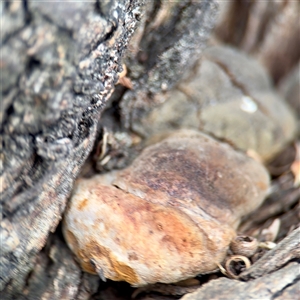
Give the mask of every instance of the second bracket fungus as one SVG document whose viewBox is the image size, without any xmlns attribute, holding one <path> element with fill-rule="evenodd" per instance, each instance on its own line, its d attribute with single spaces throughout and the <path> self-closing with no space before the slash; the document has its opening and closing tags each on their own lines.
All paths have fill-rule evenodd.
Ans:
<svg viewBox="0 0 300 300">
<path fill-rule="evenodd" d="M 220 142 L 202 133 L 192 130 L 178 130 L 157 143 L 146 148 L 128 168 L 87 179 L 78 180 L 65 215 L 63 230 L 66 240 L 84 270 L 116 281 L 124 280 L 135 286 L 158 282 L 167 283 L 179 281 L 196 275 L 211 272 L 217 268 L 217 264 L 223 261 L 230 244 L 236 235 L 235 231 L 242 217 L 255 209 L 262 203 L 269 189 L 269 176 L 264 166 L 228 145 Z"/>
<path fill-rule="evenodd" d="M 224 139 L 244 151 L 250 150 L 256 152 L 264 162 L 270 161 L 290 142 L 294 139 L 297 131 L 297 123 L 294 113 L 287 104 L 276 92 L 266 71 L 256 60 L 235 49 L 221 46 L 207 48 L 200 64 L 192 79 L 180 84 L 178 88 L 171 91 L 165 101 L 151 110 L 144 116 L 135 121 L 134 130 L 144 136 L 148 137 L 164 131 L 170 131 L 181 128 L 197 129 L 220 139 Z"/>
</svg>

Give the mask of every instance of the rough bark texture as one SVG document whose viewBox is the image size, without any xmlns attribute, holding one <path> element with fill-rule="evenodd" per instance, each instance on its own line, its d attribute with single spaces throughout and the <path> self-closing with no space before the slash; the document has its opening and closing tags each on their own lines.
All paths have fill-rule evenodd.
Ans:
<svg viewBox="0 0 300 300">
<path fill-rule="evenodd" d="M 264 276 L 253 281 L 247 283 L 239 281 L 231 280 L 227 278 L 222 278 L 215 281 L 211 281 L 196 292 L 186 295 L 180 299 L 184 300 L 219 299 L 219 300 L 236 299 L 265 299 L 263 300 L 272 299 L 297 299 L 299 290 L 299 282 L 300 278 L 299 271 L 299 263 L 290 263 L 289 265 L 274 273 L 268 276 Z"/>
<path fill-rule="evenodd" d="M 215 8 L 211 1 L 174 3 L 149 2 L 145 7 L 143 0 L 103 1 L 79 2 L 67 1 L 56 3 L 23 0 L 23 2 L 9 1 L 1 2 L 2 33 L 1 54 L 1 140 L 2 144 L 1 159 L 1 229 L 0 287 L 2 299 L 86 299 L 98 289 L 92 283 L 80 270 L 69 251 L 57 235 L 48 238 L 50 232 L 54 232 L 62 217 L 73 182 L 93 146 L 100 114 L 118 79 L 118 75 L 122 70 L 122 56 L 140 20 L 140 36 L 148 37 L 141 42 L 146 48 L 151 44 L 152 59 L 147 59 L 148 65 L 144 64 L 141 70 L 150 78 L 147 91 L 155 92 L 161 89 L 162 77 L 166 79 L 165 89 L 172 87 L 199 57 L 201 49 L 211 27 Z M 157 21 L 153 36 L 144 34 L 154 17 Z M 172 12 L 167 19 L 157 16 L 171 4 Z M 175 31 L 168 40 L 163 37 L 171 30 Z M 138 34 L 134 44 L 137 50 L 140 41 Z M 173 69 L 176 76 L 168 71 Z"/>
<path fill-rule="evenodd" d="M 133 130 L 141 112 L 162 100 L 157 95 L 172 89 L 182 78 L 186 78 L 199 58 L 206 39 L 213 25 L 216 14 L 215 1 L 149 1 L 135 0 L 75 2 L 66 0 L 58 3 L 24 0 L 20 1 L 4 1 L 0 2 L 1 22 L 1 104 L 0 115 L 1 125 L 0 180 L 1 184 L 0 279 L 1 299 L 130 299 L 133 289 L 122 283 L 103 283 L 99 277 L 83 273 L 64 242 L 59 225 L 74 181 L 93 148 L 101 114 L 105 106 L 111 108 L 117 98 L 122 96 L 114 126 L 122 125 Z M 245 222 L 246 231 L 253 225 L 259 226 L 270 217 L 282 216 L 283 229 L 279 235 L 281 239 L 288 235 L 279 245 L 241 275 L 242 282 L 224 278 L 213 280 L 199 288 L 195 297 L 186 295 L 186 299 L 218 299 L 227 292 L 228 299 L 248 299 L 252 298 L 273 299 L 296 299 L 299 288 L 299 230 L 290 231 L 299 221 L 299 192 L 283 182 L 276 197 L 265 205 L 256 219 L 257 223 Z M 220 1 L 221 12 L 214 37 L 237 46 L 256 56 L 267 66 L 276 82 L 285 77 L 299 59 L 299 3 L 295 1 L 260 1 L 244 2 L 236 1 Z M 107 106 L 123 67 L 123 61 L 128 67 L 133 89 L 118 88 Z M 154 294 L 139 296 L 139 299 L 175 299 Z M 175 297 L 183 294 L 176 288 Z M 122 58 L 127 48 L 126 57 Z"/>
<path fill-rule="evenodd" d="M 300 243 L 299 239 L 300 233 L 300 227 L 294 231 L 271 251 L 266 254 L 251 267 L 240 275 L 240 279 L 247 282 L 238 281 L 225 278 L 221 278 L 211 281 L 200 288 L 195 292 L 182 297 L 182 300 L 211 299 L 265 299 L 297 299 L 299 294 L 300 282 L 300 266 L 299 262 L 300 254 Z M 294 260 L 298 260 L 298 262 L 289 262 Z"/>
<path fill-rule="evenodd" d="M 74 180 L 93 145 L 99 115 L 118 78 L 118 73 L 122 70 L 121 59 L 142 12 L 142 1 L 124 1 L 102 2 L 65 2 L 53 4 L 38 1 L 8 2 L 1 2 L 2 33 L 1 64 L 2 72 L 1 137 L 2 141 L 1 166 L 2 193 L 1 200 L 2 217 L 1 224 L 1 287 L 6 298 L 14 298 L 22 290 L 26 284 L 27 274 L 32 270 L 36 255 L 45 245 L 49 233 L 55 230 L 62 216 Z M 77 287 L 78 275 L 76 280 L 70 282 Z"/>
</svg>

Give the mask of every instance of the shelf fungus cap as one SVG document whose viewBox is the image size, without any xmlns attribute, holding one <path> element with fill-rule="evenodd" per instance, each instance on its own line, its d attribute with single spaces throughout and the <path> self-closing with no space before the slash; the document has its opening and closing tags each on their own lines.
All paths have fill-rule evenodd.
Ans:
<svg viewBox="0 0 300 300">
<path fill-rule="evenodd" d="M 271 161 L 276 155 L 282 151 L 287 144 L 294 140 L 298 132 L 297 123 L 294 112 L 280 95 L 276 92 L 266 71 L 257 61 L 238 50 L 227 46 L 208 47 L 204 52 L 201 63 L 195 71 L 194 77 L 185 82 L 180 83 L 177 88 L 167 94 L 165 101 L 160 101 L 158 105 L 142 113 L 138 109 L 133 115 L 137 116 L 132 123 L 135 132 L 139 132 L 143 136 L 149 137 L 164 131 L 169 132 L 181 128 L 199 129 L 220 139 L 226 140 L 239 149 L 246 151 L 250 150 L 256 152 L 264 163 Z M 295 86 L 299 87 L 299 79 Z M 296 94 L 298 104 L 299 100 Z"/>
<path fill-rule="evenodd" d="M 127 169 L 109 174 L 78 180 L 65 215 L 63 230 L 67 243 L 76 256 L 83 269 L 87 272 L 97 274 L 102 278 L 107 278 L 118 281 L 126 281 L 134 286 L 138 286 L 158 282 L 167 283 L 176 282 L 196 275 L 210 272 L 216 269 L 218 264 L 224 259 L 230 243 L 236 235 L 235 231 L 242 216 L 254 210 L 261 204 L 267 193 L 269 186 L 269 175 L 262 165 L 241 153 L 236 151 L 227 144 L 219 142 L 204 134 L 191 130 L 180 130 L 157 143 L 146 148 Z"/>
</svg>

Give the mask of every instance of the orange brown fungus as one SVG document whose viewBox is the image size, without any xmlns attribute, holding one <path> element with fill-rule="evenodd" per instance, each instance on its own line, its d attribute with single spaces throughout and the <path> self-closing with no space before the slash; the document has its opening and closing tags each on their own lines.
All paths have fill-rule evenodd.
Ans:
<svg viewBox="0 0 300 300">
<path fill-rule="evenodd" d="M 266 196 L 269 185 L 269 175 L 261 164 L 241 153 L 234 150 L 228 145 L 217 141 L 204 134 L 191 130 L 180 130 L 160 142 L 145 149 L 127 169 L 106 175 L 96 176 L 92 178 L 78 180 L 65 215 L 63 230 L 67 242 L 85 271 L 118 281 L 124 280 L 135 286 L 140 286 L 157 282 L 169 283 L 180 281 L 198 274 L 211 272 L 217 268 L 217 264 L 223 261 L 231 241 L 236 235 L 235 231 L 240 221 L 241 217 L 257 208 Z"/>
<path fill-rule="evenodd" d="M 87 205 L 88 201 L 89 200 L 85 199 L 78 205 L 78 209 L 80 210 L 85 209 L 83 208 Z"/>
<path fill-rule="evenodd" d="M 126 281 L 131 284 L 137 284 L 139 280 L 136 274 L 132 268 L 120 262 L 112 260 L 114 270 L 117 274 L 117 276 L 112 280 L 119 281 Z"/>
</svg>

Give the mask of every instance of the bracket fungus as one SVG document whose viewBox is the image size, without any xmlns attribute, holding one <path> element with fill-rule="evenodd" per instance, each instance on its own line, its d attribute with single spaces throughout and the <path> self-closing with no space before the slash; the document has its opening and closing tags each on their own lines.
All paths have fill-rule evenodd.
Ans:
<svg viewBox="0 0 300 300">
<path fill-rule="evenodd" d="M 236 235 L 236 229 L 242 217 L 255 209 L 262 203 L 269 189 L 269 176 L 264 166 L 242 153 L 235 150 L 229 145 L 218 141 L 205 134 L 192 130 L 178 130 L 155 144 L 145 148 L 129 167 L 120 171 L 115 171 L 88 179 L 78 179 L 64 218 L 63 232 L 69 246 L 76 256 L 84 271 L 99 275 L 103 279 L 107 278 L 118 281 L 126 281 L 135 287 L 157 282 L 166 283 L 176 282 L 203 273 L 214 271 L 219 263 L 223 261 L 230 244 Z"/>
<path fill-rule="evenodd" d="M 217 46 L 206 48 L 201 63 L 195 71 L 194 77 L 182 83 L 168 94 L 167 99 L 159 105 L 147 112 L 145 116 L 141 117 L 133 123 L 135 132 L 147 137 L 163 131 L 170 131 L 181 128 L 187 128 L 200 130 L 220 139 L 225 139 L 243 151 L 251 150 L 257 153 L 264 162 L 268 162 L 276 155 L 290 142 L 294 139 L 297 131 L 297 124 L 294 112 L 284 100 L 277 94 L 265 69 L 256 60 L 233 48 L 222 46 Z"/>
</svg>

